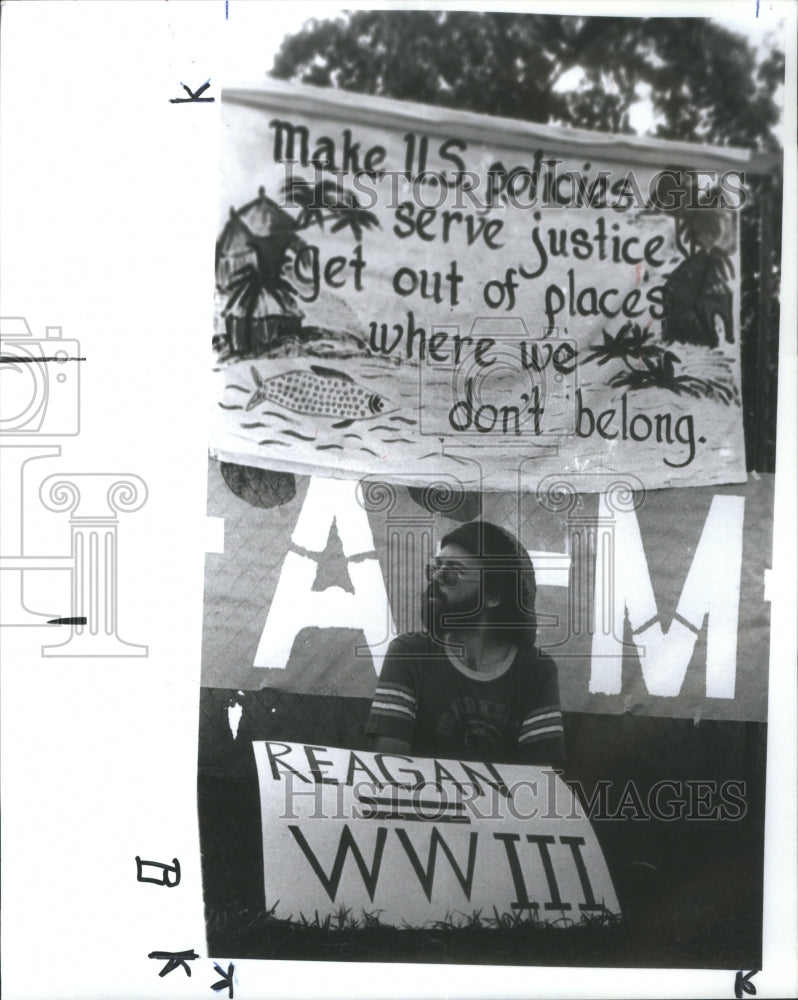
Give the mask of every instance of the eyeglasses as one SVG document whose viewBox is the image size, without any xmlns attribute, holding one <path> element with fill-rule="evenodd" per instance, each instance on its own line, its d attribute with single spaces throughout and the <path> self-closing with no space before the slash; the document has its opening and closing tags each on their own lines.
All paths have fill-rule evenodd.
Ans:
<svg viewBox="0 0 798 1000">
<path fill-rule="evenodd" d="M 466 569 L 432 563 L 426 565 L 426 577 L 428 582 L 432 582 L 436 578 L 444 585 L 448 587 L 453 587 L 457 585 L 461 578 L 467 573 Z"/>
</svg>

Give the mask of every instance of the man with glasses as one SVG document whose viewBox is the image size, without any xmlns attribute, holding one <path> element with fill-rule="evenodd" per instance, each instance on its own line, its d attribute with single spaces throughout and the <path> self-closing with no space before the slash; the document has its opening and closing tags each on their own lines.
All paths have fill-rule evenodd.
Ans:
<svg viewBox="0 0 798 1000">
<path fill-rule="evenodd" d="M 456 528 L 442 539 L 439 554 L 427 569 L 428 583 L 422 598 L 423 631 L 397 637 L 388 649 L 366 728 L 376 751 L 455 759 L 555 764 L 566 757 L 555 661 L 535 647 L 535 581 L 533 565 L 525 549 L 509 532 L 485 521 L 473 521 Z"/>
</svg>

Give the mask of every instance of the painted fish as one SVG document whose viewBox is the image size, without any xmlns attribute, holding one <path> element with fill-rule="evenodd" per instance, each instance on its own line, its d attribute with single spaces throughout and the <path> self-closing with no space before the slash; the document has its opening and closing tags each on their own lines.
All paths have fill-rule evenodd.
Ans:
<svg viewBox="0 0 798 1000">
<path fill-rule="evenodd" d="M 372 417 L 385 411 L 387 399 L 356 384 L 349 375 L 336 370 L 312 364 L 309 370 L 293 370 L 264 379 L 253 365 L 250 370 L 256 387 L 246 407 L 247 412 L 263 402 L 270 401 L 300 414 L 343 418 L 333 428 L 349 427 L 355 420 Z"/>
</svg>

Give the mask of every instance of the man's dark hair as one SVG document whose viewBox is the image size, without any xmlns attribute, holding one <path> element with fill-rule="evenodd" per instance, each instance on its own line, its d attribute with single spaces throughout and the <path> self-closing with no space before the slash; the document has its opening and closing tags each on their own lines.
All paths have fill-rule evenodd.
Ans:
<svg viewBox="0 0 798 1000">
<path fill-rule="evenodd" d="M 536 636 L 536 619 L 535 610 L 536 584 L 533 564 L 526 550 L 515 537 L 503 528 L 486 521 L 476 520 L 457 527 L 443 537 L 439 545 L 455 544 L 477 558 L 482 577 L 484 599 L 497 596 L 499 605 L 487 609 L 486 620 L 502 638 L 520 645 L 534 644 Z"/>
</svg>

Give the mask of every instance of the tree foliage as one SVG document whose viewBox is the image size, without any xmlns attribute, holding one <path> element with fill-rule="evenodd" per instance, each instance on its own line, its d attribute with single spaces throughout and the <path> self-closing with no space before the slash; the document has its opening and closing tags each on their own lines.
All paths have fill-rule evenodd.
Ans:
<svg viewBox="0 0 798 1000">
<path fill-rule="evenodd" d="M 361 11 L 330 21 L 313 21 L 285 41 L 275 60 L 272 75 L 301 82 L 539 122 L 618 132 L 632 132 L 628 112 L 638 100 L 649 98 L 657 118 L 652 134 L 663 138 L 733 145 L 765 150 L 778 148 L 773 130 L 780 117 L 774 95 L 783 77 L 784 55 L 774 50 L 758 65 L 756 53 L 745 38 L 708 19 L 571 17 L 531 14 L 442 11 L 377 11 Z"/>
</svg>

